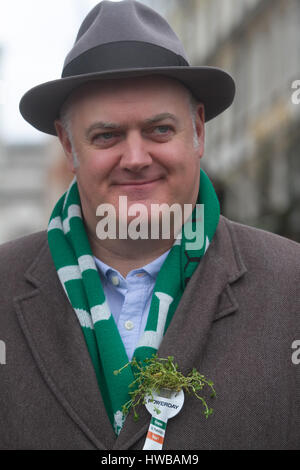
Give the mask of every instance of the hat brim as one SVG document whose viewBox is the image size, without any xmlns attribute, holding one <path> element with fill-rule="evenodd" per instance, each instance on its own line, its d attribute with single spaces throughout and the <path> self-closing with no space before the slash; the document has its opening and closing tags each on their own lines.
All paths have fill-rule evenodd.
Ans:
<svg viewBox="0 0 300 470">
<path fill-rule="evenodd" d="M 231 76 L 224 71 L 214 67 L 184 67 L 168 67 L 125 69 L 79 75 L 60 79 L 48 82 L 35 87 L 28 91 L 23 97 L 20 102 L 20 111 L 25 120 L 37 129 L 45 133 L 56 136 L 54 121 L 59 118 L 60 109 L 67 98 L 75 89 L 84 84 L 92 81 L 101 80 L 109 80 L 134 77 L 140 77 L 152 75 L 160 75 L 175 79 L 179 81 L 191 90 L 196 99 L 203 103 L 205 108 L 205 118 L 206 122 L 212 119 L 224 111 L 232 104 L 235 94 L 235 83 Z"/>
</svg>

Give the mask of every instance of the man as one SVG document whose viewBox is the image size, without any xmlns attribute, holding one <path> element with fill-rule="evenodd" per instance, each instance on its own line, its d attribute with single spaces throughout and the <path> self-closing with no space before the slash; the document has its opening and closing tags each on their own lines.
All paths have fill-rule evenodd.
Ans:
<svg viewBox="0 0 300 470">
<path fill-rule="evenodd" d="M 292 361 L 293 345 L 300 338 L 299 317 L 299 245 L 272 234 L 232 222 L 221 216 L 213 185 L 199 167 L 204 148 L 204 123 L 226 109 L 234 98 L 234 83 L 230 76 L 219 69 L 189 66 L 180 42 L 166 22 L 152 10 L 137 2 L 126 0 L 120 3 L 102 2 L 93 9 L 81 25 L 74 47 L 65 61 L 62 79 L 41 85 L 28 92 L 21 101 L 21 113 L 30 123 L 42 131 L 59 137 L 75 179 L 52 213 L 48 230 L 4 245 L 0 250 L 2 290 L 0 318 L 1 339 L 6 343 L 7 361 L 1 368 L 1 413 L 0 448 L 5 449 L 143 449 L 151 416 L 141 404 L 137 423 L 123 412 L 134 376 L 132 367 L 123 367 L 133 358 L 142 361 L 157 353 L 162 359 L 172 355 L 185 375 L 194 368 L 214 382 L 217 395 L 214 399 L 207 398 L 215 413 L 205 420 L 201 402 L 186 394 L 181 412 L 168 422 L 163 449 L 297 449 L 300 441 L 299 367 Z M 170 219 L 169 236 L 161 229 L 168 210 L 176 205 L 179 215 Z M 136 237 L 138 225 L 145 230 L 144 236 Z M 158 215 L 151 212 L 156 204 L 163 209 Z M 202 243 L 195 243 L 200 232 Z M 134 221 L 139 210 L 138 224 Z"/>
</svg>

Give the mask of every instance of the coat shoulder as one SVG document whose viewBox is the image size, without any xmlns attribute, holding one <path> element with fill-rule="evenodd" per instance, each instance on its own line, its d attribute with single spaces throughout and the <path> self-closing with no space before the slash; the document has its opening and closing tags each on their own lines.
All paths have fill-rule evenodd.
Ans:
<svg viewBox="0 0 300 470">
<path fill-rule="evenodd" d="M 255 265 L 265 270 L 275 270 L 290 276 L 294 273 L 300 275 L 300 244 L 294 241 L 273 233 L 260 229 L 232 221 L 223 217 L 226 225 L 230 233 L 233 242 L 247 266 Z"/>
<path fill-rule="evenodd" d="M 39 231 L 41 232 L 34 233 L 0 245 L 0 271 L 3 276 L 4 272 L 5 272 L 20 268 L 21 266 L 25 267 L 28 266 L 37 255 L 41 249 L 47 242 L 47 231 Z"/>
</svg>

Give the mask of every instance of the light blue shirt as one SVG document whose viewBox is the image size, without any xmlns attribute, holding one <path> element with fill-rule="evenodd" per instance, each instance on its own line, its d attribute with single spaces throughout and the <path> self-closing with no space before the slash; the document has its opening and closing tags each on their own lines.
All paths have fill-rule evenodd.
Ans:
<svg viewBox="0 0 300 470">
<path fill-rule="evenodd" d="M 142 268 L 131 270 L 125 278 L 117 271 L 96 258 L 95 260 L 100 276 L 105 296 L 125 347 L 129 361 L 131 361 L 140 337 L 144 331 L 149 313 L 152 296 L 157 276 L 170 251 L 170 250 Z"/>
</svg>

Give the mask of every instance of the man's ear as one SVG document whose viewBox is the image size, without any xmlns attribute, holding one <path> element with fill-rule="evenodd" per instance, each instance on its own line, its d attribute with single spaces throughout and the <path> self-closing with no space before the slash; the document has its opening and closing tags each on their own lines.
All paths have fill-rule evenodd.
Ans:
<svg viewBox="0 0 300 470">
<path fill-rule="evenodd" d="M 201 159 L 204 153 L 205 133 L 205 109 L 203 104 L 199 103 L 197 106 L 196 123 L 196 130 L 198 138 L 199 148 L 199 153 Z"/>
<path fill-rule="evenodd" d="M 68 166 L 71 172 L 74 174 L 76 173 L 74 162 L 72 144 L 68 135 L 68 134 L 63 126 L 59 120 L 56 120 L 54 123 L 57 134 L 63 148 L 65 154 L 67 158 Z"/>
</svg>

